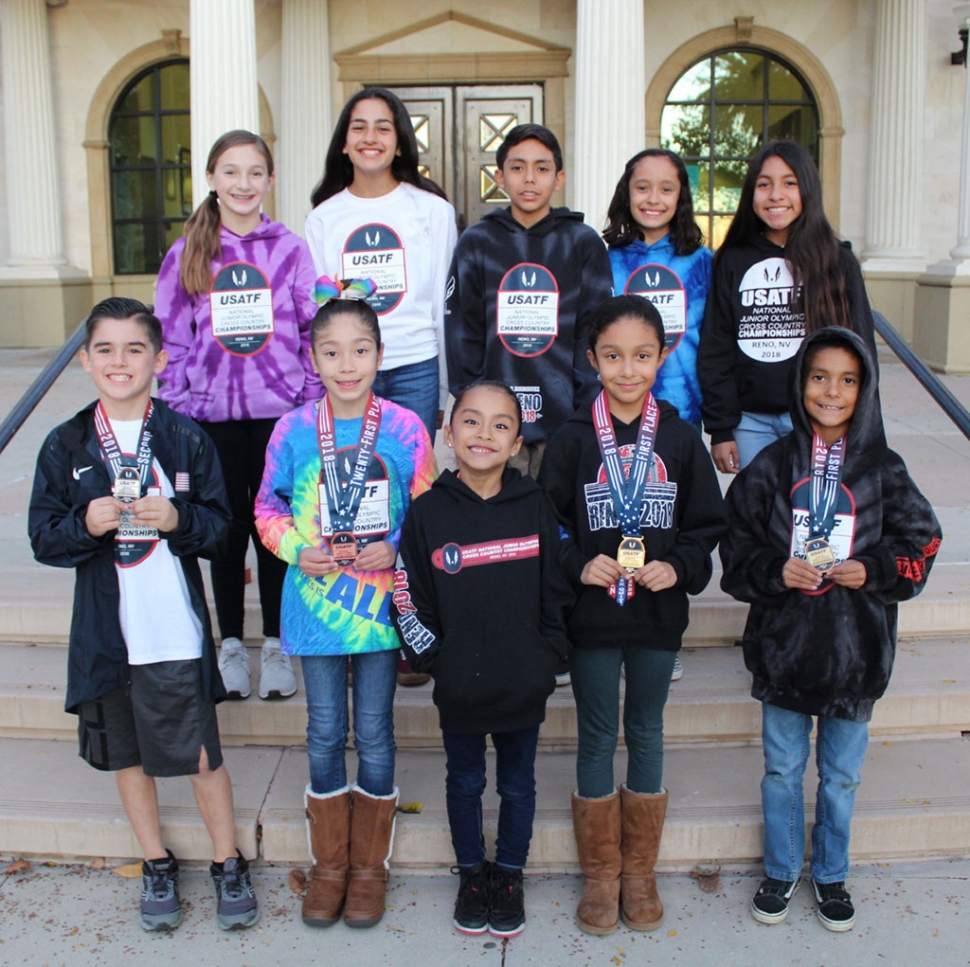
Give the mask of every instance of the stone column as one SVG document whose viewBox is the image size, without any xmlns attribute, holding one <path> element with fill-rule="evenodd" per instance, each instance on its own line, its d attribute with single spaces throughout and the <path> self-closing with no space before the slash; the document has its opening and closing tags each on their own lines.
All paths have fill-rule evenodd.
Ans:
<svg viewBox="0 0 970 967">
<path fill-rule="evenodd" d="M 567 176 L 567 193 L 571 181 L 574 208 L 585 213 L 587 223 L 598 230 L 602 229 L 614 186 L 627 160 L 645 146 L 645 124 L 644 35 L 643 0 L 578 0 L 575 65 L 575 140 L 572 153 L 572 169 Z"/>
<path fill-rule="evenodd" d="M 193 202 L 197 206 L 209 191 L 205 177 L 205 163 L 213 142 L 228 130 L 243 129 L 259 133 L 259 121 L 254 0 L 191 0 L 190 14 L 191 70 L 191 119 Z"/>
<path fill-rule="evenodd" d="M 959 264 L 959 274 L 970 274 L 970 62 L 964 62 L 964 99 L 962 127 L 959 202 L 958 217 L 958 237 L 957 246 L 949 252 L 954 262 Z M 958 4 L 955 10 L 962 19 L 962 25 L 970 27 L 970 3 Z"/>
<path fill-rule="evenodd" d="M 55 134 L 55 122 L 46 0 L 4 0 L 0 6 L 3 42 L 2 53 L 6 178 L 11 256 L 7 262 L 6 277 L 55 276 L 57 267 L 66 266 L 63 248 Z"/>
<path fill-rule="evenodd" d="M 310 209 L 310 193 L 322 174 L 325 156 L 331 134 L 331 63 L 329 44 L 328 6 L 319 0 L 282 0 L 282 101 L 276 189 L 279 220 L 302 236 L 305 217 Z"/>
</svg>

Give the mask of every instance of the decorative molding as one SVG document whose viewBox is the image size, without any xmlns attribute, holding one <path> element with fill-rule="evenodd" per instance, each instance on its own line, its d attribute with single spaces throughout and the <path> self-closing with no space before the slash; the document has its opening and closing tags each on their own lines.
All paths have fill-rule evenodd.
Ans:
<svg viewBox="0 0 970 967">
<path fill-rule="evenodd" d="M 750 16 L 738 16 L 734 18 L 736 42 L 739 44 L 745 44 L 750 43 L 754 25 L 754 17 Z"/>
<path fill-rule="evenodd" d="M 171 56 L 178 56 L 180 53 L 180 41 L 182 30 L 177 29 L 164 29 L 161 31 L 162 41 Z"/>
<path fill-rule="evenodd" d="M 387 55 L 336 54 L 334 59 L 339 66 L 339 82 L 361 82 L 391 84 L 488 82 L 544 80 L 548 78 L 569 76 L 568 61 L 572 52 L 565 48 L 554 52 L 537 52 L 524 57 L 521 53 L 499 52 L 472 54 L 455 53 Z"/>
</svg>

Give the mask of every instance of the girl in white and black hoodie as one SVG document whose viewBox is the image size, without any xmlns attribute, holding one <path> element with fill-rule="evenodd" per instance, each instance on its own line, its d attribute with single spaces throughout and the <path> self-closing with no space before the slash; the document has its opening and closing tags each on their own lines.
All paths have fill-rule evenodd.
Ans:
<svg viewBox="0 0 970 967">
<path fill-rule="evenodd" d="M 535 808 L 535 765 L 539 727 L 544 719 L 546 700 L 555 687 L 555 670 L 568 650 L 564 618 L 573 596 L 559 564 L 559 529 L 555 511 L 534 480 L 505 465 L 522 445 L 520 407 L 517 396 L 502 382 L 482 381 L 459 391 L 444 437 L 454 450 L 459 472 L 443 471 L 429 491 L 413 501 L 402 529 L 393 618 L 413 669 L 432 674 L 447 760 L 446 788 L 449 823 L 461 879 L 453 923 L 461 933 L 513 936 L 525 927 L 522 872 L 527 858 Z M 485 862 L 481 797 L 486 785 L 485 751 L 488 734 L 496 751 L 496 785 L 501 800 L 494 866 Z"/>
<path fill-rule="evenodd" d="M 898 603 L 921 592 L 940 544 L 941 530 L 932 508 L 913 483 L 901 458 L 885 445 L 874 366 L 867 342 L 853 332 L 830 326 L 807 336 L 795 361 L 791 385 L 793 432 L 760 452 L 734 481 L 727 495 L 728 529 L 721 541 L 722 589 L 751 606 L 743 638 L 745 663 L 753 675 L 752 696 L 763 703 L 765 878 L 750 907 L 756 921 L 771 924 L 781 922 L 800 880 L 804 856 L 803 779 L 814 715 L 817 719 L 816 755 L 820 777 L 812 839 L 811 873 L 820 919 L 825 928 L 841 932 L 854 926 L 855 912 L 844 884 L 848 871 L 850 822 L 874 704 L 887 689 L 895 654 Z"/>
</svg>

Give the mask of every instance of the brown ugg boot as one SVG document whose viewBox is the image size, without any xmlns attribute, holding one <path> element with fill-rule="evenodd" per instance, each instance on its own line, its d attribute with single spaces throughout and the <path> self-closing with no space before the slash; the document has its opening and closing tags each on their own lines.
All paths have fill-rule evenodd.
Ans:
<svg viewBox="0 0 970 967">
<path fill-rule="evenodd" d="M 353 804 L 351 821 L 349 882 L 343 914 L 346 924 L 351 927 L 369 927 L 378 923 L 384 915 L 386 883 L 388 877 L 389 861 L 392 850 L 398 792 L 396 788 L 390 795 L 382 797 L 371 796 L 355 785 L 353 791 Z"/>
<path fill-rule="evenodd" d="M 624 785 L 620 791 L 622 832 L 620 852 L 622 857 L 621 896 L 622 920 L 632 930 L 647 931 L 658 928 L 663 920 L 663 905 L 658 894 L 654 869 L 659 851 L 668 799 L 667 791 L 652 795 L 632 792 Z"/>
<path fill-rule="evenodd" d="M 308 845 L 313 866 L 302 908 L 302 922 L 313 927 L 328 927 L 338 921 L 346 893 L 349 862 L 350 818 L 350 786 L 332 793 L 321 795 L 313 794 L 308 784 L 305 794 Z"/>
<path fill-rule="evenodd" d="M 583 891 L 576 915 L 577 925 L 585 932 L 596 935 L 606 935 L 616 930 L 619 917 L 620 874 L 621 870 L 620 843 L 621 826 L 619 793 L 615 792 L 605 798 L 583 798 L 574 793 L 572 797 L 573 824 L 580 864 L 584 876 Z"/>
</svg>

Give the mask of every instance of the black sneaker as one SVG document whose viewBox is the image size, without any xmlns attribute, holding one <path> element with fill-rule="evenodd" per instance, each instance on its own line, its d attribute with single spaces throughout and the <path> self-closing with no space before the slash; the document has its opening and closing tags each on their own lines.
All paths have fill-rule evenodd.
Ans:
<svg viewBox="0 0 970 967">
<path fill-rule="evenodd" d="M 839 932 L 851 930 L 855 922 L 855 912 L 850 894 L 846 891 L 844 881 L 828 884 L 821 884 L 813 881 L 813 885 L 817 906 L 817 916 L 825 928 L 834 932 Z"/>
<path fill-rule="evenodd" d="M 213 880 L 217 899 L 217 912 L 216 916 L 219 927 L 224 930 L 249 927 L 258 922 L 260 914 L 249 872 L 248 861 L 237 852 L 237 857 L 228 858 L 221 864 L 214 863 L 210 865 L 210 874 Z"/>
<path fill-rule="evenodd" d="M 142 893 L 140 902 L 139 921 L 142 928 L 147 931 L 171 930 L 177 927 L 181 920 L 181 911 L 178 887 L 179 869 L 177 860 L 168 849 L 166 858 L 144 861 L 142 865 Z"/>
<path fill-rule="evenodd" d="M 801 880 L 789 881 L 784 881 L 771 878 L 766 878 L 761 884 L 751 903 L 751 914 L 756 921 L 766 924 L 776 924 L 782 922 L 787 916 L 789 902 L 799 886 Z"/>
<path fill-rule="evenodd" d="M 460 875 L 460 883 L 455 905 L 453 923 L 456 929 L 463 934 L 482 934 L 488 929 L 489 915 L 489 882 L 490 864 L 483 862 L 470 867 L 452 869 Z"/>
<path fill-rule="evenodd" d="M 488 930 L 493 936 L 502 937 L 516 936 L 523 931 L 525 924 L 523 881 L 522 870 L 507 870 L 493 864 L 491 871 L 488 895 L 489 899 Z"/>
</svg>

